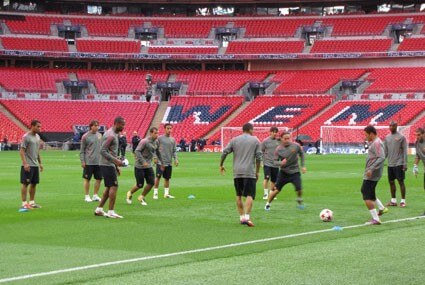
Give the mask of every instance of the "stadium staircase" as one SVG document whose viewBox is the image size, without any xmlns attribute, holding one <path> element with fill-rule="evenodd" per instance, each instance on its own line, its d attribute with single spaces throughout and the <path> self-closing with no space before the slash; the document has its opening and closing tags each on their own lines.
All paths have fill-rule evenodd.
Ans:
<svg viewBox="0 0 425 285">
<path fill-rule="evenodd" d="M 3 46 L 0 38 L 0 49 L 4 49 L 4 46 Z"/>
<path fill-rule="evenodd" d="M 149 130 L 151 127 L 155 127 L 160 128 L 162 121 L 168 106 L 168 101 L 161 101 L 157 109 L 149 127 L 146 131 L 145 137 L 148 134 Z M 163 131 L 164 130 L 160 130 L 159 131 L 162 135 Z"/>
<path fill-rule="evenodd" d="M 0 112 L 11 121 L 21 129 L 22 129 L 23 132 L 25 132 L 29 131 L 29 128 L 26 126 L 10 112 L 9 111 L 9 110 L 2 105 L 0 100 Z"/>
<path fill-rule="evenodd" d="M 224 120 L 217 126 L 207 133 L 204 137 L 207 140 L 209 140 L 214 134 L 219 133 L 220 133 L 221 128 L 225 126 L 231 121 L 248 108 L 252 102 L 253 101 L 244 101 L 240 107 Z"/>
</svg>

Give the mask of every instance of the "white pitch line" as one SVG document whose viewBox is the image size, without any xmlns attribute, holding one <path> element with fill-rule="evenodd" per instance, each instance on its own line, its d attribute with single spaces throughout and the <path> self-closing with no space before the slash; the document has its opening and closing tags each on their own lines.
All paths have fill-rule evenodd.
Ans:
<svg viewBox="0 0 425 285">
<path fill-rule="evenodd" d="M 327 232 L 334 231 L 334 229 L 327 229 L 280 236 L 255 240 L 210 247 L 190 250 L 158 255 L 141 257 L 137 258 L 114 261 L 83 266 L 38 273 L 19 276 L 0 279 L 0 283 L 3 283 L 39 277 L 59 274 L 64 273 L 84 270 L 109 266 L 136 262 L 177 256 L 186 255 L 190 254 L 217 250 L 235 247 L 279 240 L 292 238 L 302 236 L 312 235 Z M 418 216 L 409 218 L 399 219 L 382 222 L 384 224 L 415 220 L 425 218 L 425 216 Z M 343 229 L 349 229 L 367 226 L 365 223 L 356 225 L 341 227 Z"/>
</svg>

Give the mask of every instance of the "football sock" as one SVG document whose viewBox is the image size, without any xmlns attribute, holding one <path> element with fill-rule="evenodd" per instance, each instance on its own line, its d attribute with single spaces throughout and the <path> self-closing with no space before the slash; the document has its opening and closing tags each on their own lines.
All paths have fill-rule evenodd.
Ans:
<svg viewBox="0 0 425 285">
<path fill-rule="evenodd" d="M 108 214 L 115 214 L 114 210 L 108 210 Z"/>
<path fill-rule="evenodd" d="M 379 209 L 382 210 L 385 208 L 381 201 L 378 199 L 376 199 L 375 203 L 376 203 Z"/>
<path fill-rule="evenodd" d="M 90 196 L 89 195 L 85 195 L 85 198 L 90 198 Z M 95 197 L 94 195 L 93 197 Z"/>
<path fill-rule="evenodd" d="M 158 195 L 158 188 L 154 188 L 154 195 Z"/>
<path fill-rule="evenodd" d="M 250 220 L 250 215 L 249 214 L 245 214 L 245 218 L 246 220 Z"/>
<path fill-rule="evenodd" d="M 401 199 L 400 203 L 405 203 L 405 199 Z"/>
<path fill-rule="evenodd" d="M 164 195 L 169 195 L 169 188 L 164 188 Z"/>
<path fill-rule="evenodd" d="M 268 189 L 264 189 L 264 195 L 268 195 L 269 190 Z"/>
<path fill-rule="evenodd" d="M 397 203 L 397 202 L 396 198 L 391 198 L 391 203 Z"/>
<path fill-rule="evenodd" d="M 240 215 L 240 219 L 241 221 L 245 219 L 245 215 Z"/>
<path fill-rule="evenodd" d="M 33 199 L 31 202 L 30 200 L 30 205 L 36 204 L 35 203 L 35 201 Z"/>
<path fill-rule="evenodd" d="M 378 214 L 376 210 L 377 209 L 372 209 L 374 210 L 369 210 L 373 219 L 377 221 L 380 221 Z"/>
<path fill-rule="evenodd" d="M 266 206 L 270 206 L 271 203 L 270 202 L 266 202 Z"/>
<path fill-rule="evenodd" d="M 98 207 L 97 206 L 96 211 L 102 211 L 104 209 L 102 207 Z"/>
<path fill-rule="evenodd" d="M 27 203 L 27 201 L 23 201 L 22 204 L 22 206 L 25 206 Z"/>
</svg>

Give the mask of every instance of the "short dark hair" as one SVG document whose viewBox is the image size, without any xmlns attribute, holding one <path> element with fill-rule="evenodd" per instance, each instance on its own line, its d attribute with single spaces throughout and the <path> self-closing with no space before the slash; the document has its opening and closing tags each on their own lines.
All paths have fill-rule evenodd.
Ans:
<svg viewBox="0 0 425 285">
<path fill-rule="evenodd" d="M 170 123 L 167 123 L 164 125 L 164 129 L 168 128 L 166 127 L 169 126 L 173 127 L 174 126 Z"/>
<path fill-rule="evenodd" d="M 273 125 L 270 129 L 270 132 L 274 132 L 277 133 L 278 132 L 278 128 L 274 126 Z"/>
<path fill-rule="evenodd" d="M 158 128 L 154 127 L 151 127 L 149 130 L 150 133 L 153 133 L 154 131 L 158 131 Z"/>
<path fill-rule="evenodd" d="M 419 128 L 416 129 L 416 132 L 422 134 L 424 134 L 425 132 L 424 128 L 419 127 Z"/>
<path fill-rule="evenodd" d="M 125 122 L 125 119 L 123 117 L 119 116 L 114 119 L 114 124 L 123 123 Z"/>
<path fill-rule="evenodd" d="M 250 123 L 245 123 L 242 128 L 243 132 L 249 132 L 249 131 L 253 130 L 253 125 Z"/>
<path fill-rule="evenodd" d="M 364 131 L 368 134 L 372 133 L 376 135 L 377 135 L 377 132 L 375 127 L 371 125 L 370 125 L 366 127 L 365 126 Z"/>
<path fill-rule="evenodd" d="M 92 120 L 89 125 L 90 128 L 95 125 L 98 125 L 99 123 L 100 122 L 96 120 Z"/>
<path fill-rule="evenodd" d="M 38 120 L 35 119 L 31 121 L 31 126 L 37 126 L 35 125 L 40 124 L 42 123 Z"/>
</svg>

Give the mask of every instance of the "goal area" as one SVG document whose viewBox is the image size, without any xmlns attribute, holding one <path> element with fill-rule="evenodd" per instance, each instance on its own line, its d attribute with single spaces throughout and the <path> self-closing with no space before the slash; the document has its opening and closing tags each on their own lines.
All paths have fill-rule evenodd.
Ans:
<svg viewBox="0 0 425 285">
<path fill-rule="evenodd" d="M 227 146 L 231 139 L 242 134 L 243 133 L 242 128 L 243 127 L 222 127 L 221 130 L 221 149 L 223 152 L 223 149 Z M 261 142 L 265 139 L 270 136 L 270 126 L 268 127 L 258 127 L 254 126 L 253 135 L 253 136 L 257 137 L 260 141 Z M 280 134 L 283 132 L 288 132 L 292 134 L 293 133 L 293 129 L 291 128 L 279 126 L 278 129 Z"/>
<path fill-rule="evenodd" d="M 320 132 L 320 136 L 322 139 L 320 147 L 321 147 L 321 152 L 330 154 L 333 153 L 365 153 L 365 141 L 364 128 L 367 126 L 321 126 Z M 376 128 L 378 137 L 383 141 L 387 135 L 391 133 L 388 126 L 373 126 Z M 406 137 L 407 143 L 409 143 L 410 131 L 410 126 L 398 126 L 398 132 L 399 132 Z"/>
</svg>

